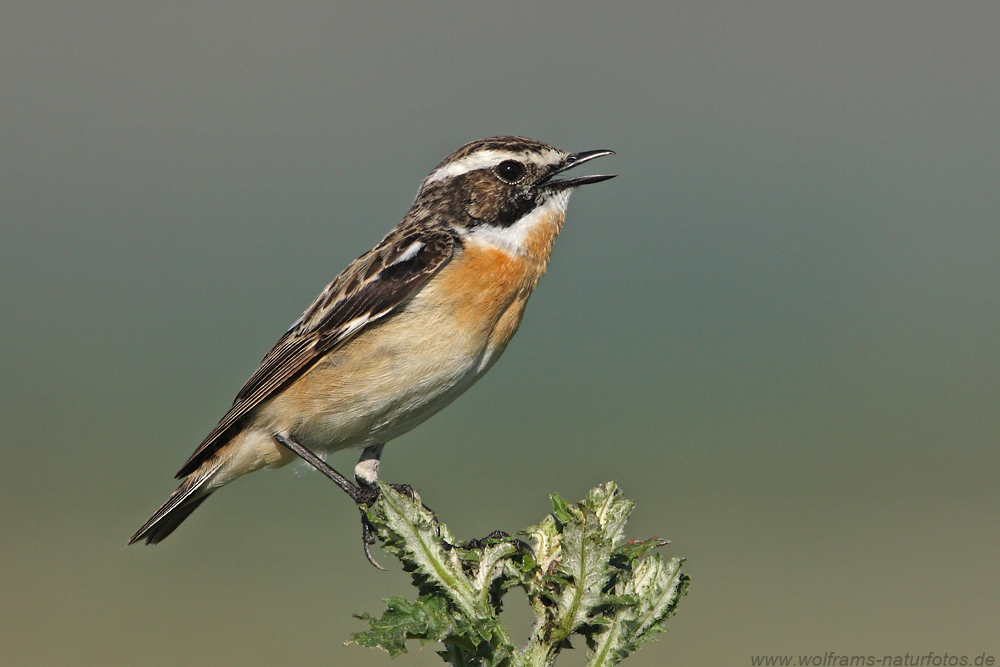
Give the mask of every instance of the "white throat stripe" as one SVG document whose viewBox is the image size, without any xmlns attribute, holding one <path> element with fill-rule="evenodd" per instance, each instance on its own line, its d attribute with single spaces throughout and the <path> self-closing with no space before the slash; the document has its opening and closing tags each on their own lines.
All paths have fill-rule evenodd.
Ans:
<svg viewBox="0 0 1000 667">
<path fill-rule="evenodd" d="M 466 238 L 485 243 L 501 248 L 512 254 L 524 254 L 528 252 L 526 245 L 529 236 L 534 229 L 540 225 L 552 224 L 553 217 L 564 214 L 571 191 L 566 189 L 554 195 L 510 226 L 502 227 L 486 224 L 477 226 L 467 233 Z"/>
</svg>

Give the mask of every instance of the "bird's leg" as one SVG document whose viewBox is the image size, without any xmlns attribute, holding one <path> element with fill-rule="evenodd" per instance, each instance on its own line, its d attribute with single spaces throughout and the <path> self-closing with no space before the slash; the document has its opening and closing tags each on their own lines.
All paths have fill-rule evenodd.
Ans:
<svg viewBox="0 0 1000 667">
<path fill-rule="evenodd" d="M 363 451 L 355 467 L 355 478 L 360 494 L 364 497 L 363 504 L 370 506 L 376 501 L 379 495 L 378 480 L 378 474 L 380 459 L 384 445 L 379 444 L 366 447 Z"/>
<path fill-rule="evenodd" d="M 361 493 L 365 500 L 361 501 L 370 506 L 376 501 L 380 494 L 378 483 L 378 474 L 380 459 L 384 445 L 373 445 L 365 448 L 355 468 L 355 478 Z M 400 493 L 414 500 L 415 496 L 413 489 L 407 484 L 390 484 L 389 486 Z"/>
<path fill-rule="evenodd" d="M 378 483 L 378 474 L 380 459 L 384 445 L 373 445 L 365 448 L 355 467 L 356 486 L 309 449 L 284 434 L 275 434 L 274 437 L 279 443 L 293 452 L 334 482 L 347 493 L 358 506 L 361 515 L 363 550 L 369 562 L 378 569 L 385 570 L 371 555 L 369 547 L 377 542 L 373 528 L 368 518 L 366 510 L 376 502 L 380 494 Z M 448 551 L 458 548 L 465 550 L 476 549 L 483 550 L 491 540 L 510 540 L 517 550 L 523 550 L 533 554 L 531 547 L 523 541 L 515 539 L 511 540 L 509 535 L 501 531 L 495 531 L 482 539 L 474 539 L 463 545 L 453 545 L 445 541 L 442 545 Z M 414 492 L 408 485 L 392 484 L 392 488 L 414 499 Z M 438 522 L 435 514 L 434 523 Z"/>
<path fill-rule="evenodd" d="M 369 547 L 376 543 L 374 531 L 368 518 L 366 508 L 372 506 L 381 493 L 377 484 L 380 458 L 384 445 L 373 445 L 365 448 L 355 467 L 355 479 L 358 485 L 359 499 L 357 501 L 361 516 L 363 536 L 362 536 L 365 555 L 371 564 L 380 569 L 384 569 L 373 558 L 370 553 Z"/>
<path fill-rule="evenodd" d="M 284 434 L 274 434 L 276 441 L 293 452 L 334 482 L 351 497 L 358 506 L 361 513 L 363 546 L 366 557 L 372 565 L 381 570 L 385 569 L 376 562 L 370 553 L 369 547 L 376 542 L 373 529 L 367 517 L 366 510 L 378 498 L 377 475 L 378 463 L 382 445 L 367 448 L 356 468 L 356 479 L 360 485 L 356 486 L 309 449 Z M 376 450 L 370 458 L 374 460 L 370 477 L 360 477 L 358 471 L 370 450 Z"/>
<path fill-rule="evenodd" d="M 332 480 L 358 504 L 363 502 L 360 489 L 309 449 L 284 434 L 274 434 L 275 440 L 311 465 L 325 476 Z"/>
</svg>

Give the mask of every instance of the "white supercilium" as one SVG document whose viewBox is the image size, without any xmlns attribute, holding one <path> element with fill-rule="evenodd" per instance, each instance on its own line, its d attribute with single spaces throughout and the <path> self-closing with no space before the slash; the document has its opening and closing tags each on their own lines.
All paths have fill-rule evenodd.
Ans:
<svg viewBox="0 0 1000 667">
<path fill-rule="evenodd" d="M 494 167 L 506 160 L 514 160 L 522 162 L 530 162 L 542 166 L 553 165 L 565 158 L 565 154 L 553 149 L 549 149 L 538 153 L 517 152 L 498 150 L 481 150 L 437 169 L 425 179 L 424 185 L 443 180 L 481 169 L 486 169 Z"/>
</svg>

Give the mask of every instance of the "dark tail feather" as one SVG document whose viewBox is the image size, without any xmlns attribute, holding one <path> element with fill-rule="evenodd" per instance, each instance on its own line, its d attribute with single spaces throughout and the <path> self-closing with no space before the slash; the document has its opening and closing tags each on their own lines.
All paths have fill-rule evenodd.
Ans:
<svg viewBox="0 0 1000 667">
<path fill-rule="evenodd" d="M 161 541 L 171 534 L 212 492 L 201 488 L 219 466 L 218 464 L 203 472 L 197 471 L 190 475 L 173 493 L 170 497 L 153 515 L 131 538 L 128 543 L 130 545 L 145 538 L 147 544 L 155 544 Z"/>
<path fill-rule="evenodd" d="M 210 494 L 205 494 L 193 500 L 166 510 L 162 515 L 155 515 L 128 541 L 129 545 L 145 538 L 147 544 L 157 544 L 171 534 Z"/>
</svg>

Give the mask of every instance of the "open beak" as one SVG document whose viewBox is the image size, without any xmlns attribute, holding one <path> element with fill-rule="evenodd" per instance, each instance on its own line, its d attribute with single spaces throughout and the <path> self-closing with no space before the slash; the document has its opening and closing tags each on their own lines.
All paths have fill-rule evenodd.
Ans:
<svg viewBox="0 0 1000 667">
<path fill-rule="evenodd" d="M 538 188 L 542 186 L 551 190 L 571 188 L 586 184 L 595 183 L 614 178 L 617 174 L 582 176 L 568 179 L 550 180 L 556 175 L 589 161 L 603 156 L 615 154 L 612 150 L 594 150 L 570 154 L 561 165 L 555 168 L 541 181 L 537 184 Z"/>
</svg>

